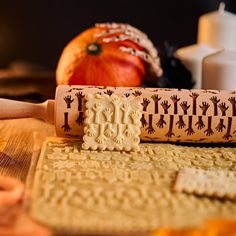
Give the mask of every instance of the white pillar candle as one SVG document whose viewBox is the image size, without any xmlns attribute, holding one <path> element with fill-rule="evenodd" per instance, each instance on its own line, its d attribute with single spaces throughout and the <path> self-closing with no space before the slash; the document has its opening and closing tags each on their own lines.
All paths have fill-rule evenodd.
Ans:
<svg viewBox="0 0 236 236">
<path fill-rule="evenodd" d="M 216 52 L 218 50 L 205 46 L 207 45 L 199 44 L 195 44 L 197 45 L 193 45 L 186 47 L 178 49 L 176 53 L 177 58 L 179 58 L 186 67 L 192 74 L 192 77 L 195 83 L 194 88 L 199 89 L 203 88 L 202 87 L 202 64 L 203 58 Z"/>
<path fill-rule="evenodd" d="M 203 87 L 204 89 L 229 90 L 236 90 L 236 52 L 226 50 L 222 50 L 212 55 L 205 57 L 203 61 Z"/>
<path fill-rule="evenodd" d="M 231 13 L 224 10 L 226 4 L 222 3 L 221 3 L 218 11 L 213 12 L 203 15 L 199 18 L 198 35 L 198 43 L 202 43 L 205 44 L 210 47 L 215 48 L 223 48 L 229 50 L 236 51 L 236 15 Z"/>
</svg>

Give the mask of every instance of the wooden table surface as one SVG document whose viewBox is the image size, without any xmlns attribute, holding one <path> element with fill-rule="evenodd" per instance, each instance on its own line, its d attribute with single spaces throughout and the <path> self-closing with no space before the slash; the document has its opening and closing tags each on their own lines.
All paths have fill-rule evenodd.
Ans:
<svg viewBox="0 0 236 236">
<path fill-rule="evenodd" d="M 49 136 L 54 135 L 55 131 L 54 126 L 37 119 L 27 118 L 29 119 L 18 119 L 0 120 L 0 146 L 5 143 L 4 148 L 0 148 L 0 176 L 7 175 L 18 179 L 25 183 L 26 183 L 26 179 L 29 169 L 34 146 L 34 132 Z M 22 235 L 27 236 L 35 235 L 36 236 L 53 236 L 54 234 L 47 228 L 41 225 L 30 217 L 24 203 L 26 201 L 19 201 L 12 205 L 7 205 L 0 201 L 0 235 L 18 236 Z M 1 185 L 0 187 L 0 194 L 1 192 Z"/>
<path fill-rule="evenodd" d="M 44 135 L 49 136 L 55 134 L 54 126 L 46 123 L 40 120 L 31 118 L 25 119 L 18 119 L 0 120 L 0 140 L 6 141 L 6 145 L 2 152 L 0 152 L 0 173 L 10 176 L 15 177 L 25 182 L 28 171 L 30 164 L 33 148 L 33 141 L 34 143 L 33 136 L 34 132 L 38 132 Z"/>
<path fill-rule="evenodd" d="M 34 143 L 34 132 L 37 132 L 47 136 L 53 136 L 55 132 L 54 126 L 37 119 L 27 118 L 29 119 L 20 119 L 0 120 L 0 141 L 2 140 L 6 141 L 6 145 L 4 149 L 0 153 L 0 174 L 11 176 L 19 179 L 25 183 L 30 164 L 33 151 Z M 41 235 L 51 236 L 53 235 L 47 228 L 37 224 L 29 218 L 25 217 L 24 213 L 19 213 L 22 214 L 18 216 L 19 220 L 15 222 L 20 222 L 19 224 L 10 226 L 9 224 L 5 227 L 9 230 L 11 226 L 15 231 L 20 232 L 20 234 L 9 234 L 16 236 L 23 235 L 28 236 L 33 235 L 37 236 Z M 1 224 L 1 219 L 6 218 L 6 213 L 0 213 L 0 236 L 3 228 Z M 21 234 L 22 230 L 25 230 L 26 226 L 32 230 L 25 234 Z M 40 234 L 42 231 L 47 233 Z M 1 211 L 1 205 L 0 208 Z"/>
</svg>

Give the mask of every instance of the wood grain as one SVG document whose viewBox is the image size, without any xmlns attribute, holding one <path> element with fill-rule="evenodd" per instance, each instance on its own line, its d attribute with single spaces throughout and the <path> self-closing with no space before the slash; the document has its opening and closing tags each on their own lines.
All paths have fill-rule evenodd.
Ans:
<svg viewBox="0 0 236 236">
<path fill-rule="evenodd" d="M 18 119 L 0 120 L 0 139 L 2 143 L 6 143 L 5 147 L 0 153 L 0 173 L 17 178 L 25 182 L 28 171 L 30 165 L 33 148 L 33 133 L 38 132 L 44 135 L 52 135 L 55 133 L 54 126 L 37 119 L 33 119 Z"/>
</svg>

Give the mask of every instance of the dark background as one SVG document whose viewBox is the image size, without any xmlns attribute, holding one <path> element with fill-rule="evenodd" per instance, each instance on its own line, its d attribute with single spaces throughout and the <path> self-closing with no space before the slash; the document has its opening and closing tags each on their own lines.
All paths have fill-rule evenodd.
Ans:
<svg viewBox="0 0 236 236">
<path fill-rule="evenodd" d="M 40 1 L 32 0 L 28 1 L 16 0 L 0 0 L 0 69 L 8 66 L 12 61 L 19 60 L 23 60 L 28 61 L 42 65 L 50 69 L 55 69 L 63 47 L 76 35 L 87 28 L 93 26 L 95 22 L 126 22 L 135 26 L 148 34 L 152 41 L 157 45 L 166 41 L 175 46 L 179 47 L 196 43 L 198 19 L 200 15 L 217 9 L 221 0 L 139 0 L 133 1 L 125 0 L 79 0 L 75 1 L 44 0 Z M 236 0 L 226 0 L 226 10 L 236 13 Z"/>
</svg>

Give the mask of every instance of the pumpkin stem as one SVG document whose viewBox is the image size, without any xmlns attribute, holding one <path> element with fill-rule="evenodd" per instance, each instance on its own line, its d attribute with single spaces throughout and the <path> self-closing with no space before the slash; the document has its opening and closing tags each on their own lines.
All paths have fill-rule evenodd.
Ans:
<svg viewBox="0 0 236 236">
<path fill-rule="evenodd" d="M 87 53 L 89 54 L 96 55 L 100 54 L 101 50 L 101 45 L 95 42 L 90 44 L 87 46 Z"/>
</svg>

